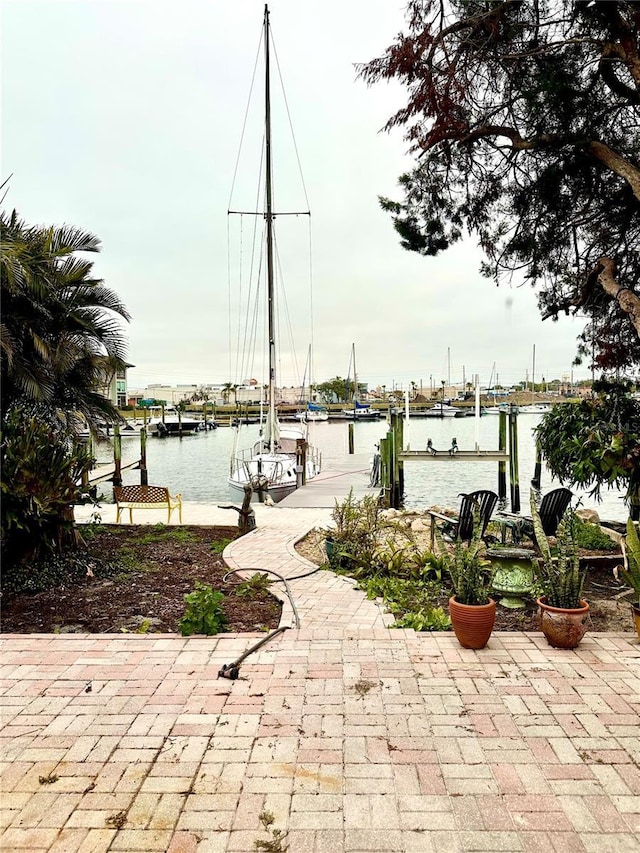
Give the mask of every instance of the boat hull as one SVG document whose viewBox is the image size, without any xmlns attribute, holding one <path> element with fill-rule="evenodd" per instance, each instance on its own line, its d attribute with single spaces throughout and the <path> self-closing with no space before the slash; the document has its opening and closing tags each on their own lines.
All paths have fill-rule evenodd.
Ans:
<svg viewBox="0 0 640 853">
<path fill-rule="evenodd" d="M 298 475 L 296 458 L 287 454 L 270 454 L 266 453 L 255 455 L 248 459 L 237 458 L 237 463 L 228 480 L 229 487 L 236 493 L 243 495 L 248 483 L 254 490 L 252 500 L 260 500 L 264 496 L 259 493 L 267 494 L 276 503 L 294 491 L 298 486 Z M 319 473 L 319 469 L 312 458 L 307 461 L 306 470 L 306 480 L 311 479 Z"/>
<path fill-rule="evenodd" d="M 167 419 L 163 422 L 150 422 L 148 429 L 149 433 L 153 435 L 158 435 L 162 434 L 175 435 L 191 433 L 200 429 L 200 423 L 196 421 L 185 419 L 180 423 L 176 420 Z"/>
</svg>

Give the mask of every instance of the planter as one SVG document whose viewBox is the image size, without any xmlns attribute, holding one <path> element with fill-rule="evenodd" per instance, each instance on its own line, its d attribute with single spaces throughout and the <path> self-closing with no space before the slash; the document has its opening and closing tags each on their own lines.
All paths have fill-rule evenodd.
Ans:
<svg viewBox="0 0 640 853">
<path fill-rule="evenodd" d="M 496 605 L 494 599 L 489 599 L 489 603 L 484 605 L 468 605 L 459 603 L 453 595 L 449 600 L 449 613 L 455 634 L 461 646 L 470 649 L 481 649 L 486 646 L 492 632 L 495 620 Z"/>
<path fill-rule="evenodd" d="M 325 548 L 329 564 L 333 570 L 346 569 L 349 565 L 349 560 L 340 553 L 341 545 L 330 536 L 325 538 Z"/>
<path fill-rule="evenodd" d="M 531 594 L 533 580 L 532 551 L 516 548 L 496 548 L 487 550 L 487 556 L 490 560 L 495 570 L 492 585 L 493 590 L 502 596 L 500 606 L 510 609 L 523 609 L 527 606 L 523 597 Z"/>
<path fill-rule="evenodd" d="M 572 649 L 578 646 L 587 630 L 589 622 L 589 604 L 582 599 L 580 607 L 575 609 L 557 608 L 546 604 L 546 597 L 542 596 L 538 599 L 540 627 L 549 644 L 555 648 Z"/>
<path fill-rule="evenodd" d="M 632 606 L 632 613 L 634 621 L 636 631 L 640 640 L 640 603 L 633 603 Z"/>
</svg>

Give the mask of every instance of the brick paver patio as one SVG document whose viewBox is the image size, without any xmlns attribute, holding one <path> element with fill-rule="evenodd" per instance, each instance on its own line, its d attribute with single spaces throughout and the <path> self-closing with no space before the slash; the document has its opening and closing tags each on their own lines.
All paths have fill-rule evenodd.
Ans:
<svg viewBox="0 0 640 853">
<path fill-rule="evenodd" d="M 303 630 L 288 629 L 247 659 L 236 682 L 218 677 L 218 671 L 265 635 L 223 635 L 211 638 L 183 638 L 172 635 L 9 635 L 2 638 L 0 680 L 2 792 L 0 850 L 57 853 L 132 851 L 195 853 L 289 849 L 290 853 L 365 851 L 602 853 L 640 850 L 640 646 L 634 634 L 588 634 L 576 651 L 551 650 L 541 634 L 497 633 L 480 652 L 464 651 L 452 635 L 385 629 L 378 606 L 325 572 L 291 582 Z M 291 577 L 309 568 L 293 550 L 294 539 L 325 516 L 292 509 L 274 513 L 255 534 L 237 542 L 225 556 L 239 569 L 273 567 Z M 220 523 L 208 507 L 201 520 L 194 509 L 184 523 Z M 291 624 L 291 610 L 285 610 L 282 624 Z M 288 833 L 279 847 L 277 832 Z"/>
<path fill-rule="evenodd" d="M 452 634 L 422 635 L 411 631 L 318 629 L 284 633 L 247 660 L 237 681 L 216 678 L 220 666 L 236 658 L 253 640 L 246 635 L 194 638 L 167 636 L 8 636 L 2 640 L 2 851 L 96 852 L 103 851 L 251 851 L 276 830 L 286 831 L 290 853 L 357 851 L 640 851 L 640 646 L 631 634 L 588 635 L 576 652 L 553 651 L 539 634 L 497 634 L 482 652 L 462 651 Z"/>
</svg>

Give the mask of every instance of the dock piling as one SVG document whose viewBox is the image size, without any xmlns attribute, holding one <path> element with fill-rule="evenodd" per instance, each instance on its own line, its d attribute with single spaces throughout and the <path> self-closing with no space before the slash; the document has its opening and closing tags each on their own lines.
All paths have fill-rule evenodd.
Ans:
<svg viewBox="0 0 640 853">
<path fill-rule="evenodd" d="M 148 485 L 148 474 L 146 454 L 146 447 L 147 435 L 146 426 L 142 426 L 140 430 L 140 484 L 144 486 Z"/>
<path fill-rule="evenodd" d="M 509 459 L 511 502 L 511 511 L 517 514 L 520 510 L 520 492 L 519 481 L 518 458 L 517 417 L 517 407 L 512 405 L 509 407 Z"/>
<path fill-rule="evenodd" d="M 122 485 L 122 476 L 121 472 L 122 458 L 122 452 L 120 430 L 119 424 L 115 423 L 114 428 L 113 444 L 114 452 L 114 472 L 112 480 L 114 487 Z"/>
<path fill-rule="evenodd" d="M 498 493 L 500 504 L 506 503 L 507 494 L 506 483 L 506 462 L 502 459 L 498 464 Z M 500 411 L 499 416 L 499 435 L 498 439 L 499 449 L 502 453 L 506 453 L 507 447 L 507 415 L 505 411 Z"/>
</svg>

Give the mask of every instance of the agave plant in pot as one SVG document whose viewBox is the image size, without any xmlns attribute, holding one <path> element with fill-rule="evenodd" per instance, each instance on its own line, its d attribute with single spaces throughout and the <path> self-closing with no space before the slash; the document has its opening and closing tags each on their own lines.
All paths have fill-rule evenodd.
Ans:
<svg viewBox="0 0 640 853">
<path fill-rule="evenodd" d="M 491 635 L 495 621 L 496 604 L 489 594 L 492 588 L 493 570 L 490 561 L 485 558 L 486 547 L 481 537 L 481 524 L 479 513 L 474 513 L 474 530 L 472 538 L 466 546 L 459 538 L 455 542 L 453 551 L 448 550 L 440 532 L 436 529 L 435 535 L 445 568 L 450 577 L 454 595 L 449 598 L 449 613 L 455 634 L 460 644 L 465 648 L 480 649 L 486 646 Z"/>
<path fill-rule="evenodd" d="M 640 539 L 634 522 L 628 518 L 627 525 L 626 545 L 623 551 L 625 564 L 614 569 L 615 577 L 622 577 L 623 581 L 630 587 L 633 598 L 631 604 L 633 617 L 637 634 L 640 639 Z"/>
<path fill-rule="evenodd" d="M 541 629 L 550 645 L 557 648 L 572 649 L 578 646 L 587 630 L 589 622 L 589 605 L 582 597 L 586 569 L 580 569 L 579 555 L 574 533 L 574 513 L 568 508 L 558 526 L 556 540 L 557 555 L 552 554 L 550 543 L 543 529 L 533 490 L 531 496 L 531 511 L 536 542 L 542 556 L 536 562 L 536 581 L 539 592 L 538 603 Z"/>
</svg>

